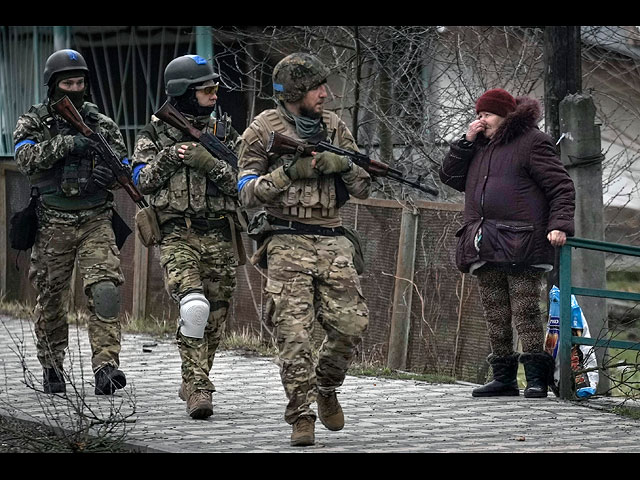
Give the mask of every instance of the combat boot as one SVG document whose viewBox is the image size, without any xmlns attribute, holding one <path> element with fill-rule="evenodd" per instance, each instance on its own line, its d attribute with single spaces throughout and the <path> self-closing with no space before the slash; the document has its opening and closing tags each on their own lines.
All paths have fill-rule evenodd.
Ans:
<svg viewBox="0 0 640 480">
<path fill-rule="evenodd" d="M 213 414 L 212 401 L 212 393 L 207 390 L 196 390 L 188 396 L 186 409 L 191 418 L 196 419 L 205 419 L 209 417 Z"/>
<path fill-rule="evenodd" d="M 503 356 L 496 356 L 492 354 L 487 359 L 492 368 L 493 374 L 493 380 L 485 385 L 474 389 L 472 392 L 472 397 L 512 396 L 519 396 L 519 392 L 517 380 L 518 362 L 518 354 L 514 354 Z"/>
<path fill-rule="evenodd" d="M 555 361 L 553 357 L 546 352 L 541 352 L 537 353 L 524 353 L 520 355 L 520 360 L 524 366 L 525 374 L 527 385 L 524 391 L 525 398 L 542 398 L 547 397 L 548 389 L 549 385 L 553 385 L 553 377 L 555 366 Z"/>
<path fill-rule="evenodd" d="M 340 431 L 344 426 L 344 417 L 342 408 L 338 401 L 336 393 L 335 391 L 327 394 L 319 392 L 317 397 L 318 415 L 321 422 L 326 428 L 332 431 Z"/>
<path fill-rule="evenodd" d="M 187 387 L 183 380 L 178 391 L 178 397 L 183 401 L 187 401 L 188 396 L 187 393 Z"/>
<path fill-rule="evenodd" d="M 50 368 L 43 368 L 43 389 L 44 393 L 49 394 L 62 393 L 66 393 L 66 386 L 62 372 L 62 369 L 57 367 Z"/>
<path fill-rule="evenodd" d="M 105 365 L 95 372 L 95 395 L 112 395 L 117 390 L 126 387 L 126 379 L 125 375 L 122 371 L 111 365 Z"/>
<path fill-rule="evenodd" d="M 309 446 L 315 444 L 315 420 L 313 417 L 305 416 L 303 417 L 299 417 L 292 426 L 293 431 L 292 431 L 290 444 L 293 446 Z"/>
</svg>

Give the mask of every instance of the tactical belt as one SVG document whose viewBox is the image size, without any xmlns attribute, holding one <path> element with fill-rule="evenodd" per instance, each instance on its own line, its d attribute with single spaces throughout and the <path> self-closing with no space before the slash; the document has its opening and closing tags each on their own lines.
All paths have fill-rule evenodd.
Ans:
<svg viewBox="0 0 640 480">
<path fill-rule="evenodd" d="M 204 232 L 223 227 L 229 227 L 229 220 L 225 217 L 215 219 L 197 218 L 174 218 L 167 221 L 166 224 L 175 225 L 186 228 L 191 228 L 201 232 Z"/>
<path fill-rule="evenodd" d="M 333 236 L 343 236 L 345 232 L 343 227 L 336 227 L 332 228 L 302 223 L 294 221 L 289 221 L 270 216 L 268 219 L 270 225 L 288 227 L 284 229 L 277 229 L 268 233 L 271 234 L 287 234 L 310 235 Z"/>
</svg>

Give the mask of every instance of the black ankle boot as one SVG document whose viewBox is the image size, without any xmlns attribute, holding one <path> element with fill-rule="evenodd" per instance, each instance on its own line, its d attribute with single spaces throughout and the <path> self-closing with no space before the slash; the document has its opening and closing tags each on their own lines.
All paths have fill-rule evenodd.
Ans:
<svg viewBox="0 0 640 480">
<path fill-rule="evenodd" d="M 43 389 L 46 394 L 65 393 L 66 391 L 66 386 L 61 368 L 55 367 L 50 368 L 43 368 Z"/>
<path fill-rule="evenodd" d="M 548 387 L 553 384 L 553 377 L 555 366 L 555 361 L 553 357 L 544 351 L 537 353 L 524 353 L 520 355 L 520 360 L 524 366 L 527 385 L 523 395 L 527 398 L 542 398 L 547 397 Z"/>
<path fill-rule="evenodd" d="M 111 365 L 105 365 L 95 372 L 95 395 L 111 395 L 118 389 L 124 388 L 126 384 L 126 377 L 122 371 Z"/>
<path fill-rule="evenodd" d="M 486 359 L 493 369 L 493 380 L 484 386 L 476 388 L 472 392 L 473 397 L 510 396 L 518 396 L 519 392 L 517 380 L 518 362 L 518 354 L 514 354 L 503 356 L 496 356 L 492 354 Z"/>
</svg>

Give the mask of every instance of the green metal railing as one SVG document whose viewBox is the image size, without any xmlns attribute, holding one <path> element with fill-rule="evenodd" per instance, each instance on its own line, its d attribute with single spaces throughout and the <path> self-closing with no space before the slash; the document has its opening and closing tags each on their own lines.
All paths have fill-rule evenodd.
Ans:
<svg viewBox="0 0 640 480">
<path fill-rule="evenodd" d="M 568 238 L 565 245 L 561 247 L 559 265 L 560 313 L 560 328 L 558 353 L 560 360 L 560 377 L 559 381 L 560 399 L 575 399 L 573 388 L 571 362 L 571 349 L 573 345 L 585 345 L 597 347 L 640 350 L 640 344 L 636 342 L 617 340 L 606 338 L 586 338 L 572 335 L 571 324 L 571 295 L 598 297 L 634 301 L 640 302 L 640 294 L 608 290 L 577 287 L 572 286 L 571 272 L 572 248 L 580 248 L 610 253 L 640 257 L 640 247 L 606 242 L 574 237 Z"/>
</svg>

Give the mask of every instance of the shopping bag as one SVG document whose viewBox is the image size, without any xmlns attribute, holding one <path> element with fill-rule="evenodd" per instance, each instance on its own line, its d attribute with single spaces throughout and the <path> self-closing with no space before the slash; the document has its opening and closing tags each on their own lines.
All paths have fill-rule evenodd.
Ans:
<svg viewBox="0 0 640 480">
<path fill-rule="evenodd" d="M 592 371 L 585 373 L 577 373 L 578 371 L 598 366 L 595 355 L 592 347 L 585 345 L 572 345 L 571 354 L 571 368 L 574 372 L 575 386 L 576 395 L 580 398 L 584 398 L 594 395 L 597 387 L 599 377 L 597 371 Z M 555 395 L 559 396 L 560 359 L 558 353 L 558 343 L 560 331 L 560 289 L 554 285 L 549 292 L 549 315 L 545 340 L 545 351 L 555 358 L 554 384 L 550 387 Z M 572 335 L 590 338 L 589 328 L 586 318 L 574 295 L 571 295 L 571 321 Z"/>
</svg>

